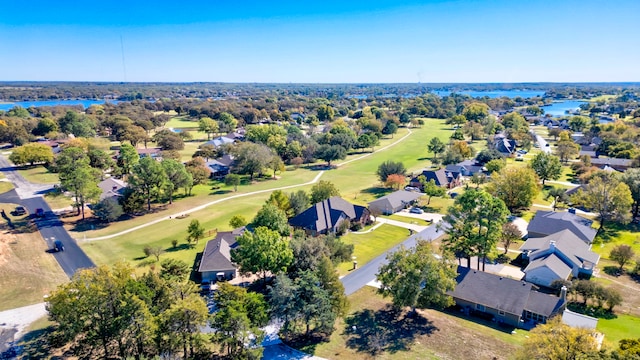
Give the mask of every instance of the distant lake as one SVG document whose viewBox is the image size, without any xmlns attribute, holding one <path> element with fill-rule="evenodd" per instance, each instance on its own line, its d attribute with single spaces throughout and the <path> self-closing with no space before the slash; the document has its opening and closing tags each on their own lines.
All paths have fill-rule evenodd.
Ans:
<svg viewBox="0 0 640 360">
<path fill-rule="evenodd" d="M 542 109 L 544 110 L 545 114 L 549 114 L 555 117 L 560 117 L 570 115 L 565 112 L 567 111 L 572 112 L 578 109 L 580 105 L 587 101 L 567 100 L 566 101 L 554 102 L 548 106 L 543 106 Z"/>
<path fill-rule="evenodd" d="M 92 105 L 97 105 L 104 104 L 106 100 L 51 100 L 47 101 L 24 101 L 8 103 L 0 103 L 0 110 L 4 110 L 7 111 L 11 109 L 16 106 L 20 106 L 24 108 L 28 108 L 32 106 L 36 107 L 47 106 L 70 105 L 82 105 L 85 109 Z M 116 104 L 120 102 L 120 101 L 114 100 L 108 101 Z"/>
<path fill-rule="evenodd" d="M 496 98 L 503 97 L 514 98 L 518 97 L 525 98 L 530 98 L 535 97 L 542 96 L 546 93 L 544 91 L 522 90 L 507 90 L 485 91 L 474 91 L 466 90 L 464 91 L 433 91 L 436 95 L 443 96 L 447 96 L 453 93 L 464 95 L 468 95 L 475 98 L 478 97 L 483 97 Z"/>
</svg>

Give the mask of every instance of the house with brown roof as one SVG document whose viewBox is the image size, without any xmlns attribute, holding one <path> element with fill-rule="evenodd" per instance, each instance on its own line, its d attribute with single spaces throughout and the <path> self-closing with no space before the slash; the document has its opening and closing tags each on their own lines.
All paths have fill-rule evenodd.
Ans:
<svg viewBox="0 0 640 360">
<path fill-rule="evenodd" d="M 337 196 L 335 196 L 317 203 L 289 220 L 289 224 L 293 227 L 303 229 L 309 234 L 315 236 L 319 234 L 335 233 L 343 222 L 347 221 L 352 225 L 355 223 L 359 223 L 363 226 L 370 221 L 370 212 L 366 207 L 352 204 Z"/>
<path fill-rule="evenodd" d="M 244 233 L 246 228 L 242 227 L 228 232 L 218 232 L 213 240 L 208 241 L 203 252 L 198 269 L 199 274 L 200 272 L 202 282 L 208 282 L 213 283 L 218 281 L 222 281 L 234 279 L 237 275 L 237 267 L 233 262 L 231 258 L 231 251 L 238 246 L 236 238 Z"/>
</svg>

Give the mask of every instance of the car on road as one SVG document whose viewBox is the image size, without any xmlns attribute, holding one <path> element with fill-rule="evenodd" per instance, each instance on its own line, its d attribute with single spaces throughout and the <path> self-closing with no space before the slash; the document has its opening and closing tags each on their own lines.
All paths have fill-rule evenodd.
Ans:
<svg viewBox="0 0 640 360">
<path fill-rule="evenodd" d="M 14 209 L 13 213 L 15 216 L 19 216 L 24 215 L 27 213 L 26 209 L 22 206 L 18 206 Z"/>
<path fill-rule="evenodd" d="M 411 208 L 409 212 L 411 213 L 418 214 L 422 214 L 425 212 L 421 209 L 416 207 L 412 207 L 414 208 Z"/>
<path fill-rule="evenodd" d="M 35 216 L 38 217 L 44 217 L 45 215 L 44 209 L 42 208 L 37 208 L 35 212 Z"/>
<path fill-rule="evenodd" d="M 53 250 L 56 252 L 60 252 L 64 251 L 64 247 L 63 243 L 59 240 L 55 240 Z"/>
</svg>

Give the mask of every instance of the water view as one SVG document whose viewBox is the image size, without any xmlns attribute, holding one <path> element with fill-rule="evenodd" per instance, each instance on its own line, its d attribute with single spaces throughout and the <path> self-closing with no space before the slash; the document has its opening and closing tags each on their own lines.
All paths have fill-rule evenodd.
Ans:
<svg viewBox="0 0 640 360">
<path fill-rule="evenodd" d="M 571 113 L 572 112 L 578 109 L 580 105 L 586 102 L 586 101 L 569 100 L 565 101 L 553 102 L 551 105 L 542 107 L 546 114 L 549 114 L 555 117 L 560 117 L 568 115 L 567 111 Z"/>
<path fill-rule="evenodd" d="M 46 101 L 31 101 L 9 102 L 0 102 L 0 110 L 8 111 L 9 110 L 16 106 L 20 106 L 24 108 L 28 108 L 32 106 L 36 107 L 47 106 L 70 105 L 82 105 L 85 109 L 92 105 L 97 105 L 104 104 L 106 100 L 48 100 Z M 117 103 L 120 101 L 112 100 L 108 102 Z"/>
<path fill-rule="evenodd" d="M 470 96 L 475 98 L 478 97 L 482 97 L 497 98 L 501 97 L 516 98 L 516 97 L 527 98 L 542 96 L 546 93 L 544 91 L 524 90 L 507 90 L 485 91 L 473 91 L 469 90 L 459 91 L 439 90 L 437 91 L 432 91 L 436 94 L 440 96 L 447 96 L 453 93 L 461 94 Z"/>
</svg>

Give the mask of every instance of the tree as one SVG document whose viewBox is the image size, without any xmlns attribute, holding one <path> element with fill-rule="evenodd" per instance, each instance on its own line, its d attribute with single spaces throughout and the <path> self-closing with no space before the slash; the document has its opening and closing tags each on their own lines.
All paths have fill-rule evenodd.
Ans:
<svg viewBox="0 0 640 360">
<path fill-rule="evenodd" d="M 37 143 L 29 143 L 15 148 L 9 156 L 9 160 L 13 162 L 14 164 L 19 166 L 28 164 L 33 165 L 36 163 L 43 163 L 48 164 L 52 162 L 54 157 L 51 147 L 45 144 Z"/>
<path fill-rule="evenodd" d="M 524 167 L 520 168 L 504 168 L 498 173 L 492 175 L 492 182 L 487 186 L 487 191 L 491 194 L 502 200 L 506 205 L 510 212 L 516 212 L 517 210 L 530 207 L 539 190 L 538 178 L 534 171 L 529 168 Z"/>
<path fill-rule="evenodd" d="M 324 122 L 333 120 L 335 113 L 334 109 L 331 106 L 327 105 L 320 105 L 317 110 L 317 116 L 319 121 Z"/>
<path fill-rule="evenodd" d="M 267 168 L 274 155 L 271 149 L 265 145 L 248 142 L 242 142 L 244 143 L 237 144 L 231 151 L 235 157 L 235 163 L 234 172 L 241 174 L 246 174 L 250 175 L 250 180 L 253 180 L 254 175 L 257 173 L 262 173 L 263 169 Z"/>
<path fill-rule="evenodd" d="M 147 210 L 151 210 L 151 197 L 159 195 L 159 191 L 168 180 L 167 176 L 161 163 L 150 157 L 144 157 L 134 166 L 133 171 L 129 180 L 129 186 L 140 191 L 145 195 L 145 197 L 147 204 Z"/>
<path fill-rule="evenodd" d="M 377 275 L 377 279 L 381 284 L 379 291 L 384 297 L 391 296 L 393 304 L 396 308 L 409 307 L 415 312 L 416 307 L 421 308 L 431 307 L 442 308 L 452 305 L 454 300 L 446 293 L 453 290 L 456 284 L 455 279 L 457 275 L 453 264 L 445 260 L 439 260 L 434 257 L 432 248 L 429 242 L 424 240 L 418 240 L 415 248 L 407 249 L 402 246 L 399 250 L 387 255 L 387 264 L 381 266 Z"/>
<path fill-rule="evenodd" d="M 283 191 L 279 190 L 274 190 L 271 194 L 269 198 L 266 203 L 274 205 L 278 208 L 285 213 L 288 218 L 293 215 L 289 198 Z"/>
<path fill-rule="evenodd" d="M 322 201 L 328 199 L 333 196 L 340 196 L 339 190 L 336 187 L 332 182 L 323 180 L 321 180 L 312 186 L 311 191 L 311 197 L 310 199 L 312 204 L 314 204 Z"/>
<path fill-rule="evenodd" d="M 160 315 L 161 328 L 163 331 L 162 339 L 167 342 L 172 350 L 182 347 L 183 354 L 185 359 L 194 358 L 195 350 L 202 344 L 199 340 L 200 334 L 200 330 L 206 323 L 209 315 L 207 306 L 201 297 L 197 294 L 189 294 L 183 298 L 179 299 Z"/>
<path fill-rule="evenodd" d="M 397 133 L 398 127 L 398 126 L 394 121 L 388 120 L 390 121 L 387 121 L 382 131 L 382 134 L 387 135 L 391 135 L 392 139 L 393 137 L 393 135 Z"/>
<path fill-rule="evenodd" d="M 562 166 L 558 157 L 544 152 L 540 152 L 533 158 L 530 164 L 531 167 L 542 181 L 543 186 L 546 180 L 550 179 L 555 180 L 559 178 L 561 174 L 562 170 Z"/>
<path fill-rule="evenodd" d="M 160 273 L 161 277 L 165 279 L 175 279 L 178 281 L 183 281 L 189 274 L 191 270 L 190 266 L 185 262 L 181 260 L 168 258 L 162 261 L 160 265 L 161 266 Z"/>
<path fill-rule="evenodd" d="M 628 186 L 620 180 L 616 174 L 603 171 L 597 171 L 591 178 L 587 184 L 574 195 L 572 199 L 574 203 L 582 204 L 590 210 L 599 214 L 600 230 L 605 227 L 605 222 L 613 220 L 623 223 L 627 223 L 630 219 L 630 213 L 633 202 L 632 196 Z"/>
<path fill-rule="evenodd" d="M 196 157 L 191 160 L 185 163 L 185 167 L 186 171 L 190 173 L 192 177 L 193 181 L 193 185 L 204 184 L 210 176 L 211 172 L 207 166 L 203 158 L 201 157 Z"/>
<path fill-rule="evenodd" d="M 566 202 L 568 199 L 568 197 L 565 190 L 566 189 L 553 187 L 548 191 L 546 199 L 551 198 L 553 199 L 552 207 L 554 212 L 557 208 L 559 203 Z"/>
<path fill-rule="evenodd" d="M 98 186 L 98 180 L 100 175 L 98 170 L 94 169 L 89 166 L 88 161 L 77 161 L 75 166 L 67 171 L 60 173 L 61 186 L 74 194 L 75 201 L 75 205 L 78 211 L 78 215 L 82 214 L 82 219 L 85 220 L 85 215 L 84 208 L 86 203 L 96 201 L 98 200 L 102 191 Z"/>
<path fill-rule="evenodd" d="M 499 239 L 509 211 L 502 200 L 492 196 L 488 193 L 480 190 L 471 189 L 456 198 L 454 204 L 447 211 L 444 220 L 449 226 L 446 231 L 449 236 L 443 242 L 443 249 L 459 258 L 463 257 L 467 258 L 467 267 L 470 267 L 470 257 L 476 255 L 483 260 L 483 271 L 486 256 L 495 246 Z M 478 261 L 478 271 L 480 267 L 480 261 Z"/>
<path fill-rule="evenodd" d="M 169 203 L 172 204 L 173 196 L 176 189 L 181 188 L 185 188 L 185 194 L 193 185 L 193 178 L 182 163 L 172 159 L 163 159 L 161 162 L 162 167 L 166 176 L 166 180 L 164 188 L 169 196 Z"/>
<path fill-rule="evenodd" d="M 237 189 L 241 182 L 241 178 L 240 175 L 236 174 L 230 174 L 232 173 L 225 175 L 225 185 L 229 186 L 233 186 L 235 192 L 237 192 Z"/>
<path fill-rule="evenodd" d="M 399 174 L 404 176 L 406 173 L 406 168 L 402 162 L 396 162 L 388 160 L 379 165 L 377 170 L 377 174 L 381 182 L 386 182 L 388 176 L 392 174 Z"/>
<path fill-rule="evenodd" d="M 281 236 L 278 232 L 265 227 L 257 227 L 253 233 L 247 231 L 237 238 L 238 247 L 231 252 L 233 262 L 239 265 L 241 273 L 245 274 L 262 272 L 264 283 L 266 286 L 267 272 L 274 274 L 285 272 L 293 260 L 293 254 L 287 240 Z"/>
<path fill-rule="evenodd" d="M 507 254 L 510 246 L 513 242 L 521 239 L 523 235 L 517 226 L 512 222 L 507 222 L 502 226 L 502 231 L 500 235 L 500 239 L 502 244 L 504 248 L 504 254 Z"/>
<path fill-rule="evenodd" d="M 529 332 L 529 337 L 524 341 L 523 348 L 518 351 L 516 358 L 521 360 L 534 359 L 563 360 L 578 359 L 599 358 L 597 343 L 595 339 L 591 334 L 591 330 L 571 327 L 565 324 L 558 317 L 550 320 L 545 324 L 539 324 L 534 329 Z"/>
<path fill-rule="evenodd" d="M 315 156 L 319 159 L 321 159 L 327 162 L 327 166 L 331 166 L 331 162 L 337 160 L 345 159 L 347 155 L 347 152 L 345 148 L 339 145 L 333 145 L 323 144 L 318 147 L 316 151 Z"/>
<path fill-rule="evenodd" d="M 590 123 L 591 122 L 589 118 L 584 116 L 573 116 L 569 119 L 568 124 L 572 131 L 578 132 L 582 132 Z"/>
<path fill-rule="evenodd" d="M 426 181 L 425 175 L 420 175 L 418 178 L 421 184 L 423 193 L 428 196 L 428 200 L 427 205 L 430 205 L 430 201 L 433 196 L 440 197 L 444 196 L 446 193 L 445 189 L 437 185 L 433 179 Z"/>
<path fill-rule="evenodd" d="M 89 160 L 89 165 L 94 168 L 99 169 L 103 172 L 113 167 L 115 164 L 111 157 L 111 155 L 105 151 L 98 149 L 92 149 L 87 153 Z"/>
<path fill-rule="evenodd" d="M 207 134 L 207 140 L 210 140 L 211 135 L 216 133 L 220 130 L 219 129 L 218 123 L 214 120 L 208 117 L 204 117 L 199 120 L 198 126 L 199 124 L 199 131 L 203 132 Z"/>
<path fill-rule="evenodd" d="M 93 215 L 105 222 L 112 222 L 118 219 L 123 213 L 123 209 L 116 199 L 112 197 L 108 197 L 95 204 L 92 209 Z"/>
<path fill-rule="evenodd" d="M 488 162 L 487 162 L 485 166 L 487 170 L 488 173 L 491 174 L 495 172 L 500 172 L 505 166 L 506 168 L 506 163 L 504 159 L 495 159 Z"/>
<path fill-rule="evenodd" d="M 640 211 L 640 169 L 636 168 L 630 168 L 625 171 L 622 175 L 621 179 L 630 189 L 633 201 L 632 208 L 633 217 L 637 218 Z"/>
<path fill-rule="evenodd" d="M 489 113 L 489 106 L 483 103 L 477 102 L 472 102 L 465 107 L 462 113 L 466 119 L 470 121 L 481 122 L 488 117 Z"/>
<path fill-rule="evenodd" d="M 363 133 L 358 137 L 357 142 L 358 147 L 362 149 L 369 148 L 371 148 L 371 152 L 373 152 L 375 146 L 379 145 L 379 138 L 373 133 Z"/>
<path fill-rule="evenodd" d="M 564 131 L 560 133 L 560 138 L 556 144 L 556 152 L 561 161 L 566 163 L 569 159 L 578 155 L 580 150 L 580 146 L 573 141 L 570 137 L 568 131 Z"/>
<path fill-rule="evenodd" d="M 122 144 L 119 150 L 119 154 L 117 160 L 117 164 L 120 168 L 123 176 L 128 179 L 128 176 L 131 172 L 133 170 L 134 166 L 138 164 L 140 157 L 134 147 L 128 144 Z"/>
<path fill-rule="evenodd" d="M 398 190 L 404 187 L 406 183 L 406 179 L 404 175 L 398 174 L 390 174 L 387 178 L 384 184 L 385 184 L 386 187 Z"/>
<path fill-rule="evenodd" d="M 269 163 L 269 166 L 272 171 L 273 169 L 273 178 L 276 179 L 276 174 L 279 170 L 282 174 L 286 169 L 285 165 L 281 158 L 277 155 L 274 155 Z"/>
<path fill-rule="evenodd" d="M 164 150 L 183 150 L 185 145 L 183 139 L 177 134 L 171 131 L 167 130 L 162 130 L 155 134 L 153 139 L 157 144 L 159 146 Z"/>
<path fill-rule="evenodd" d="M 450 149 L 453 153 L 458 154 L 463 158 L 472 158 L 475 153 L 475 149 L 468 145 L 469 144 L 465 141 L 454 141 L 451 145 Z"/>
<path fill-rule="evenodd" d="M 229 225 L 234 229 L 240 228 L 247 225 L 248 223 L 244 216 L 240 215 L 233 215 L 229 222 Z"/>
<path fill-rule="evenodd" d="M 150 255 L 151 255 L 155 256 L 156 260 L 156 262 L 160 260 L 159 259 L 160 255 L 164 253 L 164 248 L 163 250 L 162 246 L 156 246 L 150 248 Z"/>
<path fill-rule="evenodd" d="M 238 121 L 230 114 L 226 112 L 223 112 L 219 114 L 218 120 L 221 125 L 220 127 L 220 131 L 235 131 L 236 127 L 237 127 Z"/>
<path fill-rule="evenodd" d="M 310 206 L 310 200 L 308 194 L 303 190 L 299 190 L 289 194 L 289 202 L 293 216 L 300 214 Z"/>
<path fill-rule="evenodd" d="M 271 230 L 276 231 L 282 236 L 288 236 L 290 233 L 290 229 L 286 213 L 275 205 L 271 203 L 267 202 L 263 206 L 258 212 L 252 222 L 253 227 L 265 227 Z"/>
<path fill-rule="evenodd" d="M 616 262 L 620 265 L 620 269 L 621 273 L 624 269 L 624 266 L 632 259 L 634 258 L 635 254 L 631 246 L 625 244 L 621 244 L 616 246 L 611 250 L 609 258 Z"/>
<path fill-rule="evenodd" d="M 186 239 L 190 246 L 192 242 L 195 242 L 196 245 L 200 239 L 205 236 L 204 235 L 205 230 L 204 228 L 197 219 L 193 219 L 190 223 L 187 229 L 187 237 Z"/>
<path fill-rule="evenodd" d="M 199 147 L 193 155 L 194 158 L 199 156 L 200 157 L 204 158 L 208 161 L 210 159 L 212 159 L 218 156 L 218 150 L 214 145 L 205 143 Z"/>
</svg>

